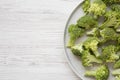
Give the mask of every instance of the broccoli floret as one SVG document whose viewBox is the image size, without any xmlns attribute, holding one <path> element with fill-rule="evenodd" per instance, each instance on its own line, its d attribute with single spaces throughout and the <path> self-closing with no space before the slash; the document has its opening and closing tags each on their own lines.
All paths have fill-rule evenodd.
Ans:
<svg viewBox="0 0 120 80">
<path fill-rule="evenodd" d="M 72 53 L 77 56 L 81 56 L 84 49 L 83 48 L 83 44 L 78 44 L 80 45 L 76 45 L 72 47 L 71 48 Z"/>
<path fill-rule="evenodd" d="M 102 60 L 98 58 L 97 58 L 93 55 L 89 52 L 91 51 L 86 50 L 84 51 L 83 52 L 81 60 L 82 58 L 82 62 L 83 66 L 88 67 L 88 66 L 92 66 L 92 63 L 102 63 Z"/>
<path fill-rule="evenodd" d="M 113 11 L 120 12 L 120 5 L 118 4 L 114 4 L 110 6 L 112 7 L 111 8 Z"/>
<path fill-rule="evenodd" d="M 120 3 L 120 0 L 101 0 L 108 5 L 110 5 L 116 3 Z"/>
<path fill-rule="evenodd" d="M 96 37 L 89 37 L 88 39 L 83 42 L 83 47 L 84 45 L 85 49 L 91 50 L 97 58 L 99 55 L 100 55 L 98 51 L 98 47 L 99 39 Z"/>
<path fill-rule="evenodd" d="M 107 66 L 105 65 L 103 65 L 99 67 L 95 70 L 93 71 L 86 71 L 85 76 L 91 77 L 95 77 L 96 79 L 97 80 L 107 80 L 107 79 L 109 75 L 109 70 Z"/>
<path fill-rule="evenodd" d="M 99 37 L 100 36 L 100 32 L 98 28 L 93 28 L 91 31 L 87 32 L 87 35 L 90 36 Z"/>
<path fill-rule="evenodd" d="M 90 0 L 85 0 L 82 5 L 83 10 L 86 14 L 87 13 L 90 6 Z"/>
<path fill-rule="evenodd" d="M 102 29 L 107 27 L 111 27 L 115 28 L 115 29 L 119 27 L 120 23 L 120 12 L 112 11 L 108 11 L 105 15 L 105 22 L 99 27 Z"/>
<path fill-rule="evenodd" d="M 112 18 L 104 22 L 100 27 L 102 29 L 108 27 L 114 27 L 112 28 L 117 29 L 119 27 L 120 23 L 120 19 L 118 19 L 114 17 L 112 17 Z"/>
<path fill-rule="evenodd" d="M 101 0 L 95 0 L 92 4 L 91 2 L 90 8 L 88 10 L 89 13 L 93 13 L 95 18 L 99 17 L 97 16 L 101 16 L 106 12 L 106 8 L 107 8 L 105 3 Z"/>
<path fill-rule="evenodd" d="M 85 29 L 89 29 L 94 27 L 98 27 L 98 23 L 92 16 L 86 15 L 82 17 L 77 21 L 78 26 L 79 26 Z"/>
<path fill-rule="evenodd" d="M 110 40 L 117 40 L 118 36 L 114 29 L 112 28 L 104 28 L 104 29 L 100 31 L 100 34 L 102 38 L 101 42 L 103 43 Z"/>
<path fill-rule="evenodd" d="M 72 47 L 75 43 L 76 40 L 81 36 L 82 36 L 85 31 L 84 29 L 78 27 L 77 25 L 71 24 L 68 29 L 68 30 L 70 37 L 69 41 L 67 45 L 67 47 Z"/>
<path fill-rule="evenodd" d="M 119 17 L 120 19 L 120 12 L 109 10 L 111 11 L 106 12 L 105 17 L 105 18 L 110 20 L 110 19 L 114 17 L 118 19 Z"/>
<path fill-rule="evenodd" d="M 119 60 L 119 56 L 116 54 L 118 49 L 117 47 L 113 45 L 111 45 L 104 47 L 102 50 L 102 56 L 101 54 L 102 59 L 106 62 L 115 62 L 118 58 Z"/>
<path fill-rule="evenodd" d="M 120 68 L 120 60 L 119 60 L 115 62 L 114 66 L 115 70 L 116 68 Z"/>
</svg>

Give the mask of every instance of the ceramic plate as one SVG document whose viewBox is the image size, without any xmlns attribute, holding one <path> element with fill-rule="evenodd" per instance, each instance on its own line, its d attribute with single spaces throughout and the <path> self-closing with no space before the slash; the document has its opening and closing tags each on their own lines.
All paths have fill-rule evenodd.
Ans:
<svg viewBox="0 0 120 80">
<path fill-rule="evenodd" d="M 77 56 L 73 55 L 69 48 L 66 47 L 66 45 L 68 41 L 69 37 L 68 32 L 68 28 L 70 24 L 75 24 L 78 19 L 84 15 L 84 13 L 81 7 L 82 3 L 82 1 L 74 10 L 71 14 L 66 24 L 65 30 L 64 33 L 64 43 L 65 53 L 69 64 L 74 72 L 79 76 L 81 80 L 96 80 L 94 78 L 86 77 L 85 78 L 84 74 L 86 70 L 82 65 L 80 60 Z M 79 43 L 84 41 L 85 40 L 85 36 L 81 38 L 75 43 Z M 112 77 L 111 73 L 108 80 L 114 80 L 113 75 Z M 109 64 L 110 70 L 112 69 L 110 65 Z"/>
</svg>

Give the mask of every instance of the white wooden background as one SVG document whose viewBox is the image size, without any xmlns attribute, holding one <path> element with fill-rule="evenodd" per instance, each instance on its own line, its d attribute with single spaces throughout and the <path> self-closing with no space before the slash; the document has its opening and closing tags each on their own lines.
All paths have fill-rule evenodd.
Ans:
<svg viewBox="0 0 120 80">
<path fill-rule="evenodd" d="M 79 78 L 73 73 L 68 64 L 65 57 L 63 47 L 63 34 L 65 26 L 65 24 L 70 14 L 73 10 L 80 2 L 80 0 L 0 0 L 0 80 L 79 80 Z"/>
</svg>

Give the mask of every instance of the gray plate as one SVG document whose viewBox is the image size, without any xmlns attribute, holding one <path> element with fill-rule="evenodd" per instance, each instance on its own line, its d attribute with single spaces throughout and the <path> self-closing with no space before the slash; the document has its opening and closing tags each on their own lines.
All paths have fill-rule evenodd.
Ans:
<svg viewBox="0 0 120 80">
<path fill-rule="evenodd" d="M 65 30 L 64 33 L 64 43 L 65 53 L 69 64 L 74 72 L 79 76 L 81 80 L 96 80 L 94 79 L 89 77 L 85 77 L 84 74 L 86 70 L 92 70 L 92 68 L 86 69 L 82 66 L 80 59 L 74 55 L 72 53 L 70 50 L 71 49 L 66 48 L 66 44 L 67 44 L 69 38 L 68 33 L 68 31 L 67 31 L 70 24 L 75 24 L 78 19 L 84 15 L 84 13 L 81 7 L 82 3 L 80 3 L 74 10 L 71 14 L 66 24 Z M 85 36 L 81 38 L 75 43 L 79 43 L 84 41 L 85 40 Z M 107 80 L 114 80 L 114 78 L 110 73 L 109 79 Z M 111 64 L 109 64 L 110 70 L 111 72 L 112 66 L 111 68 Z M 96 65 L 93 67 L 96 68 Z"/>
</svg>

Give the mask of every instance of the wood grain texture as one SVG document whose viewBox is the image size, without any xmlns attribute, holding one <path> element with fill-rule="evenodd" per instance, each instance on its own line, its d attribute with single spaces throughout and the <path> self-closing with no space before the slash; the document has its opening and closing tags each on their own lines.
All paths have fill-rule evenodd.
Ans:
<svg viewBox="0 0 120 80">
<path fill-rule="evenodd" d="M 70 14 L 73 10 L 80 2 L 80 0 L 0 0 L 0 80 L 79 80 L 79 79 L 72 71 L 69 67 L 66 60 L 64 53 L 63 46 L 63 34 L 65 26 L 66 21 Z"/>
</svg>

